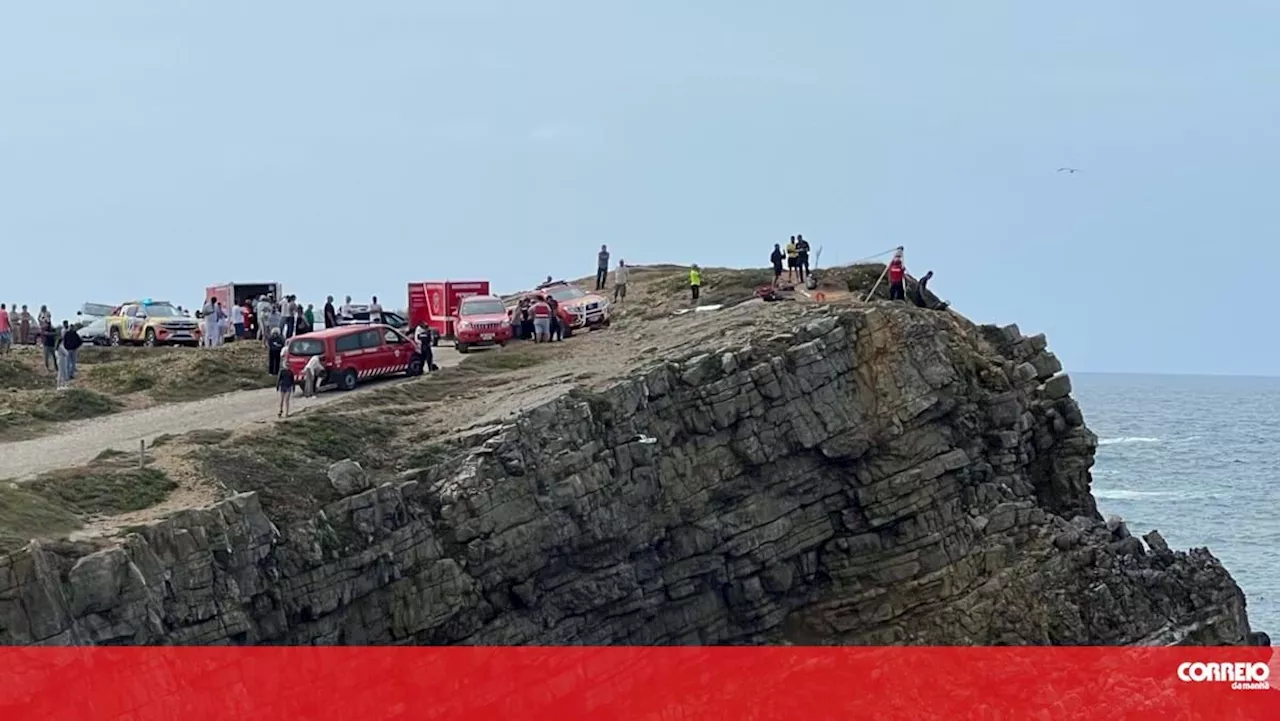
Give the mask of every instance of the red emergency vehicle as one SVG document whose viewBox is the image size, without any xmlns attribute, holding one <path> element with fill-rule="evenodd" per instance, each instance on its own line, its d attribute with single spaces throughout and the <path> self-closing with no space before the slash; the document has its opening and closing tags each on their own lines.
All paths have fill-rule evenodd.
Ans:
<svg viewBox="0 0 1280 721">
<path fill-rule="evenodd" d="M 421 324 L 425 324 L 434 331 L 437 336 L 452 339 L 456 338 L 455 326 L 463 299 L 473 296 L 490 296 L 490 285 L 488 280 L 483 281 L 425 281 L 408 284 L 408 310 L 410 327 L 415 328 Z"/>
<path fill-rule="evenodd" d="M 313 356 L 320 356 L 325 372 L 318 385 L 335 385 L 342 390 L 352 390 L 363 380 L 400 374 L 416 376 L 423 372 L 423 361 L 414 343 L 408 336 L 396 329 L 382 324 L 338 326 L 293 337 L 286 348 L 286 365 L 300 383 L 303 379 L 303 369 Z"/>
<path fill-rule="evenodd" d="M 503 301 L 498 297 L 490 295 L 478 295 L 464 298 L 460 301 L 455 328 L 455 348 L 460 353 L 467 353 L 471 348 L 496 345 L 502 346 L 513 337 L 513 331 Z"/>
</svg>

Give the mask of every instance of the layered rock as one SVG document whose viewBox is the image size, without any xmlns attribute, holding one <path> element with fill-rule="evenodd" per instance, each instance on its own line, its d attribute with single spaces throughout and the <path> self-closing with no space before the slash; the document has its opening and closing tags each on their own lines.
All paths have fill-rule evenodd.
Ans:
<svg viewBox="0 0 1280 721">
<path fill-rule="evenodd" d="M 877 304 L 812 314 L 791 332 L 690 351 L 689 356 L 650 365 L 600 393 L 567 393 L 506 424 L 473 430 L 467 442 L 412 479 L 365 489 L 350 466 L 334 470 L 352 494 L 281 532 L 251 493 L 142 528 L 114 548 L 87 554 L 70 544 L 38 544 L 0 561 L 0 640 L 6 643 L 319 643 L 612 644 L 836 643 L 1027 644 L 1243 643 L 1250 634 L 1242 592 L 1208 550 L 1174 553 L 1154 536 L 1150 547 L 1100 519 L 1089 488 L 1095 441 L 1043 336 L 1024 338 L 1016 328 L 973 327 L 954 314 Z"/>
</svg>

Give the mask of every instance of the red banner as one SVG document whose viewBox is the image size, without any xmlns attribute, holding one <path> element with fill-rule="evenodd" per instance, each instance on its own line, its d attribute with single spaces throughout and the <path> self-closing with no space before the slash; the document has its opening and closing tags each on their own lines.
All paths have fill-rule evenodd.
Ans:
<svg viewBox="0 0 1280 721">
<path fill-rule="evenodd" d="M 53 720 L 126 719 L 132 720 L 327 719 L 378 721 L 385 719 L 513 720 L 734 719 L 1045 719 L 1136 719 L 1185 720 L 1280 719 L 1280 684 L 1270 680 L 1277 665 L 1270 648 L 729 648 L 353 647 L 230 648 L 10 648 L 0 650 L 0 718 Z"/>
</svg>

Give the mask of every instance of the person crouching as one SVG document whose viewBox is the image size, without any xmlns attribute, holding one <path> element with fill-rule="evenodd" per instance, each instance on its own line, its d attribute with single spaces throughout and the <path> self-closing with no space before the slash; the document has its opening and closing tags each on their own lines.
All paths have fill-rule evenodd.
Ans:
<svg viewBox="0 0 1280 721">
<path fill-rule="evenodd" d="M 316 390 L 319 385 L 320 379 L 324 372 L 324 367 L 319 355 L 313 355 L 307 362 L 303 370 L 304 386 L 303 391 L 304 397 L 310 398 L 316 396 Z"/>
</svg>

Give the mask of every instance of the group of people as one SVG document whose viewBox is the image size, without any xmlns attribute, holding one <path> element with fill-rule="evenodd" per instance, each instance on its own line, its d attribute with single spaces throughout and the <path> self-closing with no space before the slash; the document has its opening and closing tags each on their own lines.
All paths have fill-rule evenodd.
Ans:
<svg viewBox="0 0 1280 721">
<path fill-rule="evenodd" d="M 272 295 L 268 294 L 227 308 L 216 298 L 211 297 L 205 303 L 200 313 L 206 324 L 206 330 L 202 341 L 203 345 L 212 347 L 221 345 L 227 337 L 229 326 L 235 339 L 256 339 L 266 344 L 271 334 L 277 332 L 286 338 L 312 331 L 315 321 L 313 306 L 309 304 L 304 308 L 294 295 L 287 295 L 278 302 Z"/>
<path fill-rule="evenodd" d="M 42 347 L 45 369 L 57 374 L 57 389 L 67 388 L 77 372 L 78 351 L 84 345 L 78 333 L 79 326 L 63 319 L 61 326 L 55 325 L 47 306 L 42 306 L 35 319 L 35 326 L 33 330 L 31 316 L 25 305 L 15 312 L 11 312 L 9 304 L 0 303 L 0 355 L 8 354 L 15 342 L 15 335 L 18 344 L 37 344 Z"/>
<path fill-rule="evenodd" d="M 609 271 L 610 254 L 606 245 L 602 245 L 597 257 L 596 285 L 594 289 L 598 292 L 606 290 Z M 620 259 L 614 273 L 614 285 L 613 302 L 621 302 L 625 300 L 627 290 L 629 270 L 624 261 Z"/>
<path fill-rule="evenodd" d="M 791 236 L 784 250 L 780 244 L 775 244 L 770 259 L 774 274 L 774 282 L 776 286 L 781 281 L 785 261 L 788 281 L 804 283 L 810 274 L 810 245 L 801 234 Z"/>
</svg>

